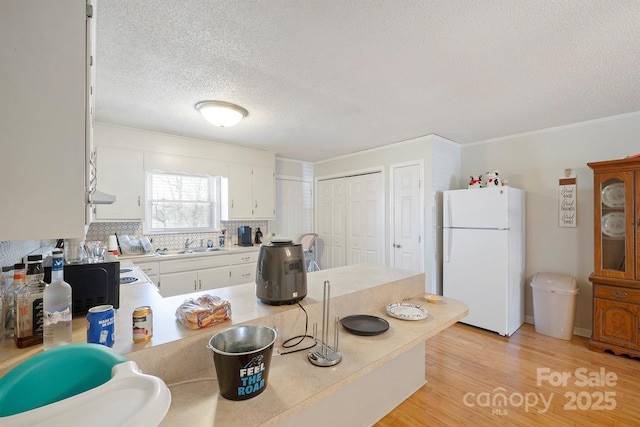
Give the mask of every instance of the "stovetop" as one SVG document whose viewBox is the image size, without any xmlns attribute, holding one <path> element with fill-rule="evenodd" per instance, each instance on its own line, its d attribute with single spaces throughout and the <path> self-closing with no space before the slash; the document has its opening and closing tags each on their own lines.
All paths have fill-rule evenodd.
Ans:
<svg viewBox="0 0 640 427">
<path fill-rule="evenodd" d="M 131 268 L 128 267 L 120 269 L 120 284 L 124 285 L 136 283 L 144 283 L 149 281 L 149 280 L 139 267 L 133 267 Z"/>
</svg>

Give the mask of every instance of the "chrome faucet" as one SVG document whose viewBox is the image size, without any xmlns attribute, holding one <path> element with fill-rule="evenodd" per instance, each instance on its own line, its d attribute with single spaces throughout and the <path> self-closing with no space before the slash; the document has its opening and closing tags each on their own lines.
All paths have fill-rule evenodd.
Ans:
<svg viewBox="0 0 640 427">
<path fill-rule="evenodd" d="M 197 242 L 197 239 L 195 239 L 190 242 L 188 238 L 187 238 L 185 242 L 184 248 L 187 249 L 189 249 L 190 245 L 191 245 L 196 242 Z"/>
</svg>

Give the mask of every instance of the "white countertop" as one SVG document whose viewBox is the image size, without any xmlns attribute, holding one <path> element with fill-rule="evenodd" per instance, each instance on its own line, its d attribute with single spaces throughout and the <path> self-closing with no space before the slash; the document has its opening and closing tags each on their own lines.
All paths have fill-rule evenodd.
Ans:
<svg viewBox="0 0 640 427">
<path fill-rule="evenodd" d="M 247 401 L 237 402 L 219 398 L 217 383 L 206 381 L 171 387 L 172 405 L 162 425 L 224 426 L 277 425 L 401 355 L 466 315 L 467 307 L 460 302 L 444 298 L 440 304 L 429 304 L 424 299 L 424 274 L 372 265 L 363 264 L 308 273 L 308 294 L 301 302 L 309 316 L 309 333 L 314 322 L 322 323 L 323 283 L 328 280 L 331 285 L 331 318 L 357 314 L 371 314 L 389 321 L 390 329 L 382 335 L 371 337 L 358 336 L 347 333 L 340 327 L 340 348 L 344 360 L 334 367 L 322 368 L 311 366 L 304 352 L 273 357 L 267 387 L 263 393 Z M 304 332 L 304 317 L 298 305 L 270 306 L 257 300 L 253 283 L 168 298 L 162 298 L 151 283 L 121 286 L 121 303 L 116 315 L 116 337 L 114 349 L 136 362 L 143 372 L 160 377 L 168 384 L 186 380 L 215 376 L 212 352 L 206 348 L 209 339 L 219 330 L 242 324 L 261 324 L 278 328 L 276 351 L 280 349 L 283 341 Z M 208 293 L 228 299 L 232 306 L 232 318 L 216 326 L 194 331 L 183 326 L 175 319 L 175 311 L 184 299 Z M 149 342 L 132 343 L 131 317 L 134 307 L 150 305 L 154 313 L 154 336 Z M 387 304 L 405 299 L 428 308 L 430 314 L 427 319 L 414 322 L 395 319 L 387 315 L 385 309 Z M 20 350 L 6 340 L 0 346 L 0 374 L 26 358 L 42 350 L 42 345 Z M 86 342 L 86 322 L 82 316 L 74 319 L 73 342 Z M 333 321 L 329 336 L 333 340 Z M 318 326 L 318 336 L 322 336 L 321 326 Z M 120 266 L 127 266 L 126 259 Z"/>
</svg>

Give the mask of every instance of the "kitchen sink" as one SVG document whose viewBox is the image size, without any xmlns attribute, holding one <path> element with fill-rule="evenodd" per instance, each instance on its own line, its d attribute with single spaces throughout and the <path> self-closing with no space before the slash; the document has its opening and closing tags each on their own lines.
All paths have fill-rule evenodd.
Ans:
<svg viewBox="0 0 640 427">
<path fill-rule="evenodd" d="M 200 248 L 190 249 L 172 250 L 158 251 L 155 253 L 162 256 L 177 255 L 182 255 L 195 254 L 211 252 L 225 251 L 225 248 L 213 247 L 215 248 Z"/>
</svg>

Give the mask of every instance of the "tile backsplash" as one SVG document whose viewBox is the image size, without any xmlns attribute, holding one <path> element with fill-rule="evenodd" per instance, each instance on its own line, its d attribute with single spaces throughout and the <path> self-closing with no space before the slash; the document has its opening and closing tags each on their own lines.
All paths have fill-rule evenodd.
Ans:
<svg viewBox="0 0 640 427">
<path fill-rule="evenodd" d="M 28 240 L 26 241 L 0 241 L 0 266 L 12 266 L 16 263 L 21 262 L 24 256 L 44 246 L 55 246 L 56 240 Z M 109 235 L 115 234 L 139 237 L 143 235 L 141 222 L 106 222 L 102 223 L 93 223 L 89 226 L 86 237 L 86 241 L 102 241 L 106 244 Z M 220 231 L 211 233 L 154 234 L 146 236 L 152 239 L 153 250 L 160 249 L 180 249 L 184 247 L 186 239 L 193 240 L 204 239 L 203 244 L 207 245 L 207 239 L 211 238 L 217 247 Z M 237 243 L 237 228 L 241 226 L 250 226 L 253 232 L 252 241 L 255 237 L 255 230 L 259 227 L 263 234 L 263 242 L 268 241 L 268 221 L 222 221 L 222 229 L 227 229 L 231 236 L 233 245 Z M 199 243 L 194 245 L 199 246 Z"/>
<path fill-rule="evenodd" d="M 142 222 L 105 222 L 103 223 L 92 223 L 89 227 L 86 238 L 87 241 L 100 241 L 107 242 L 109 235 L 117 234 L 120 235 L 131 235 L 135 237 L 140 237 L 143 235 Z M 198 240 L 203 239 L 203 245 L 206 246 L 208 238 L 214 241 L 214 246 L 218 246 L 218 239 L 221 232 L 212 232 L 210 233 L 189 233 L 157 234 L 147 235 L 148 239 L 152 239 L 153 250 L 160 249 L 179 249 L 183 248 L 187 239 L 192 240 Z M 237 228 L 241 226 L 251 226 L 253 235 L 252 240 L 255 238 L 255 230 L 259 227 L 263 234 L 265 240 L 268 235 L 268 221 L 223 221 L 220 226 L 227 230 L 232 239 L 233 244 L 237 244 Z M 199 242 L 195 246 L 199 246 Z"/>
</svg>

